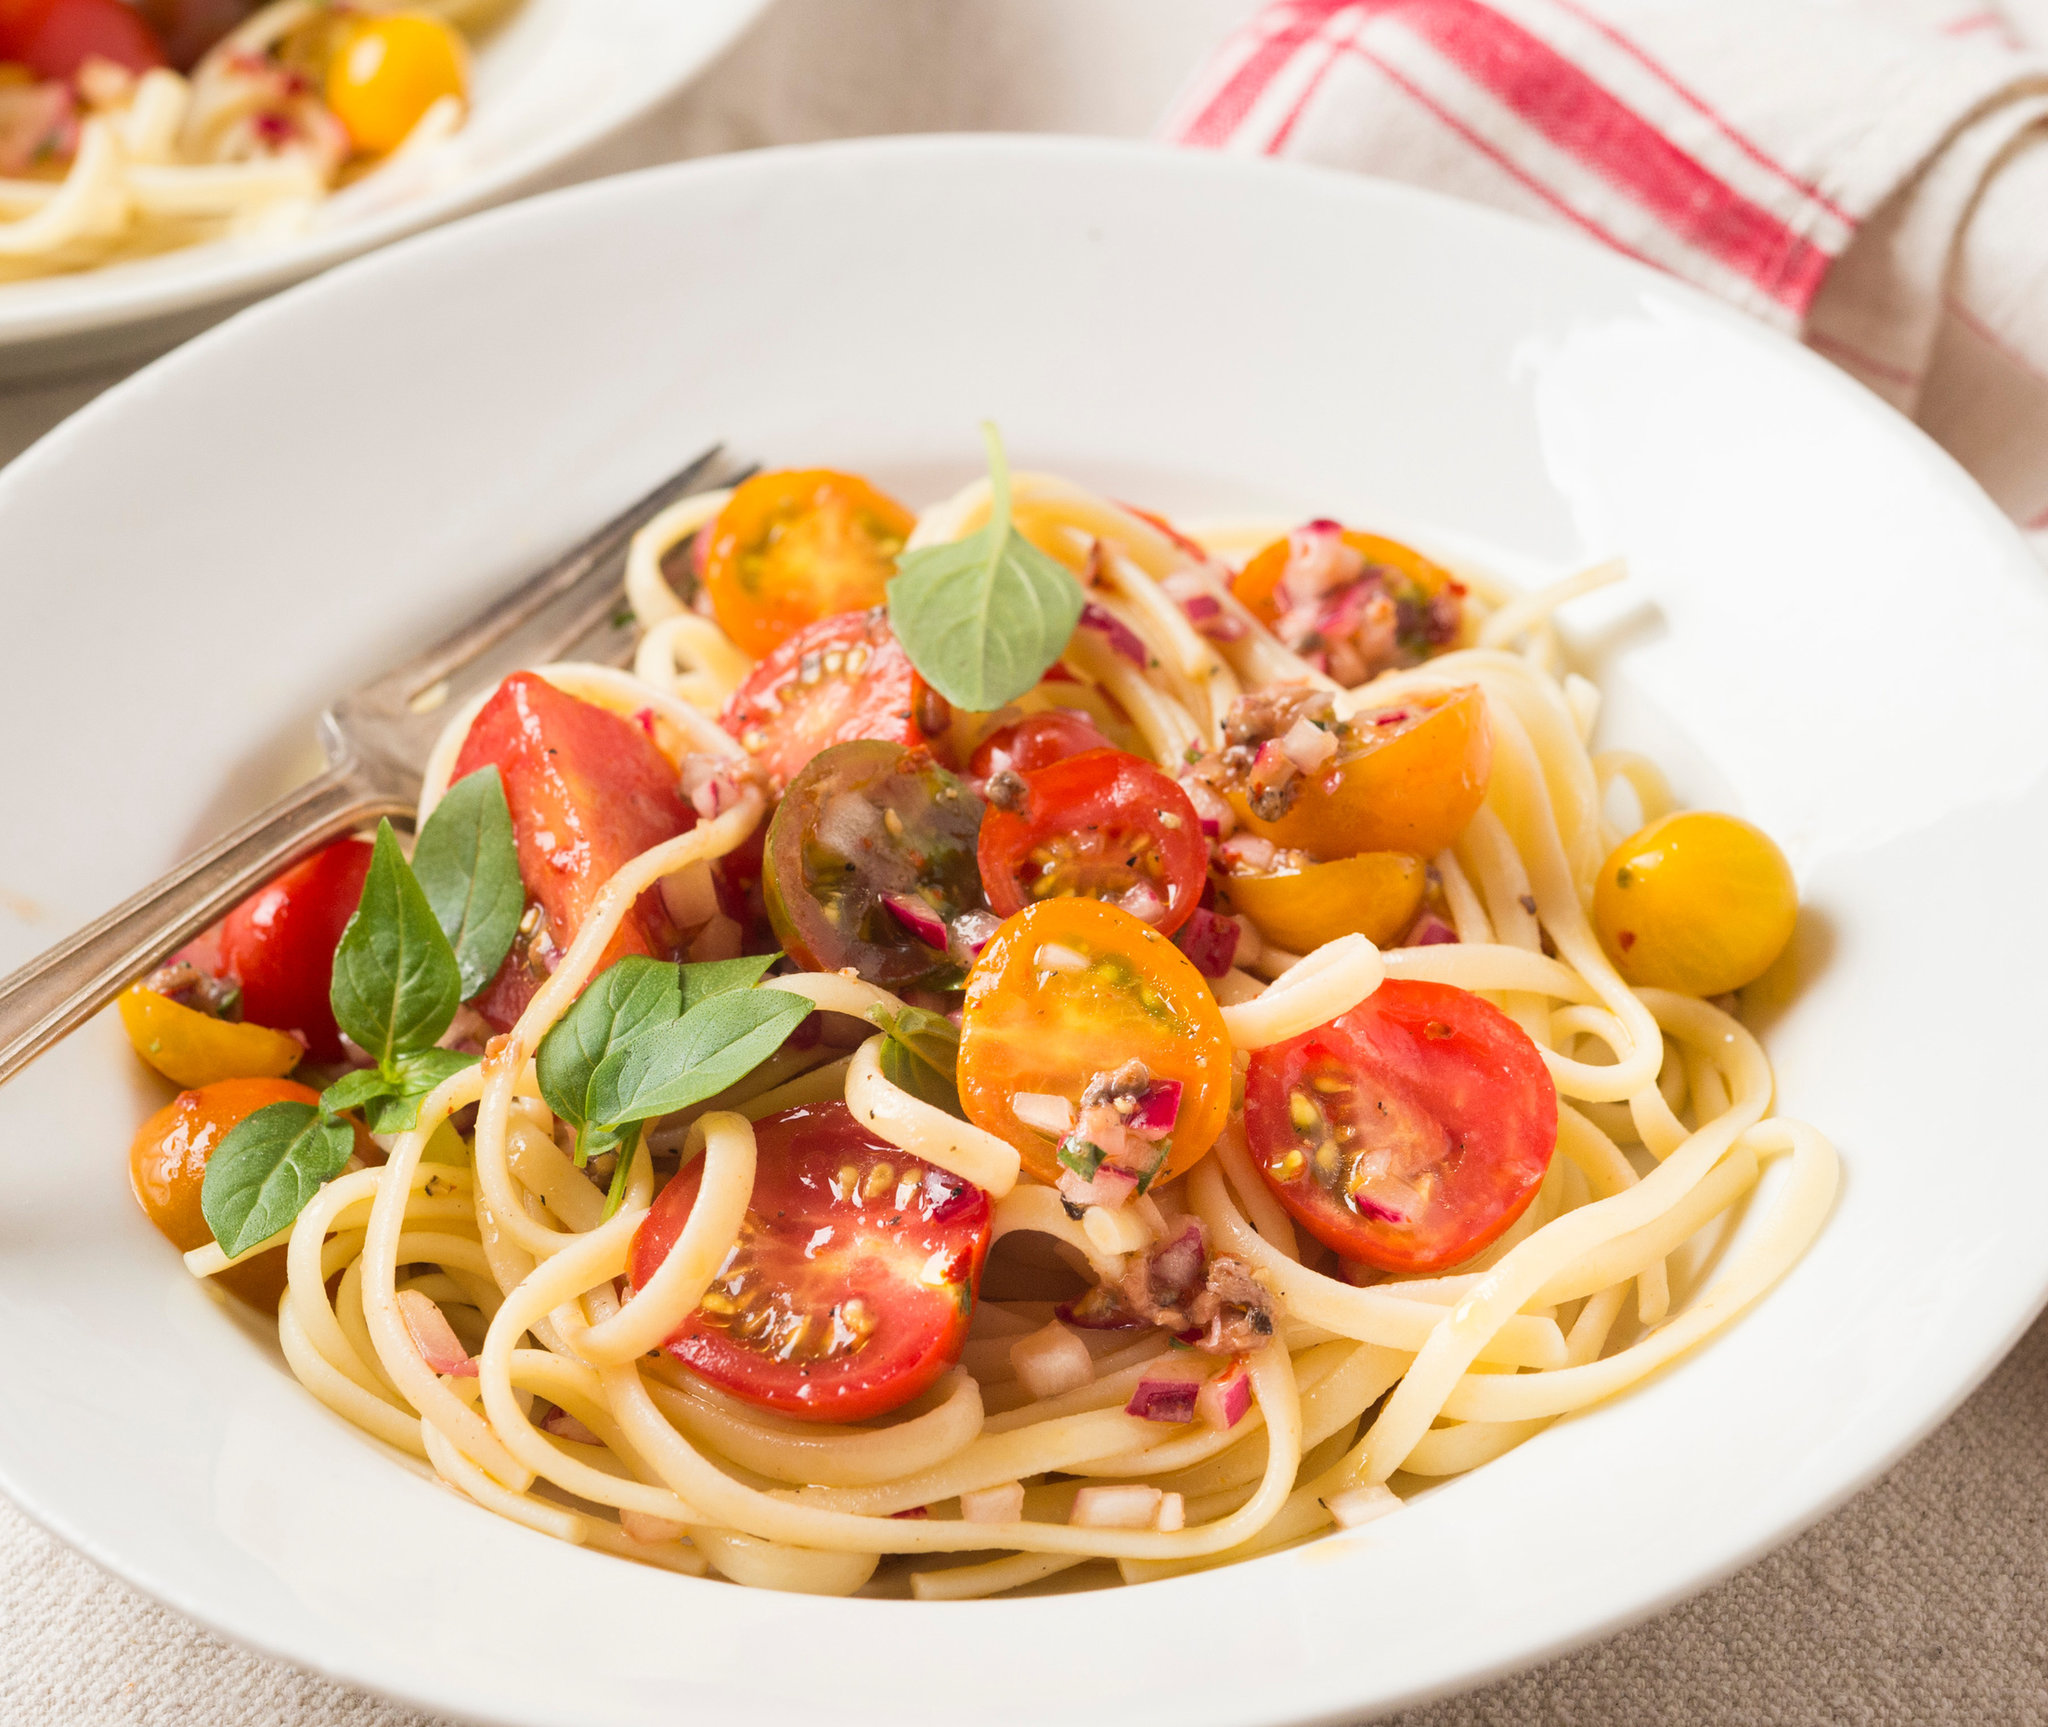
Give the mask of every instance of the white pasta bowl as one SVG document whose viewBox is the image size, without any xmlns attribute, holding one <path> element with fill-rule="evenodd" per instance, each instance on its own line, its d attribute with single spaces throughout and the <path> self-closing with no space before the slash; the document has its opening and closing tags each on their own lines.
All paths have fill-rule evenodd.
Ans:
<svg viewBox="0 0 2048 1727">
<path fill-rule="evenodd" d="M 2019 538 L 1936 448 L 1831 368 L 1656 275 L 1491 214 L 1351 178 L 1099 144 L 923 140 L 762 154 L 616 181 L 503 211 L 353 265 L 238 318 L 103 398 L 0 476 L 0 708 L 10 820 L 0 838 L 0 966 L 11 965 L 127 892 L 308 768 L 311 713 L 717 437 L 767 461 L 856 467 L 921 503 L 974 471 L 978 419 L 999 421 L 1015 458 L 1172 511 L 1327 513 L 1393 526 L 1532 578 L 1624 552 L 1633 581 L 1582 605 L 1576 640 L 1608 694 L 1603 736 L 1661 756 L 1686 800 L 1740 811 L 1786 843 L 1807 902 L 1792 978 L 1761 1017 L 1785 1112 L 1819 1123 L 1842 1149 L 1842 1196 L 1813 1251 L 1734 1327 L 1660 1377 L 1361 1529 L 1234 1568 L 1123 1591 L 947 1605 L 777 1596 L 635 1568 L 498 1522 L 341 1425 L 293 1381 L 268 1334 L 192 1282 L 128 1197 L 124 1147 L 160 1097 L 107 1014 L 0 1092 L 0 1487 L 83 1552 L 231 1637 L 423 1706 L 496 1723 L 1036 1723 L 1059 1718 L 1220 1727 L 1356 1716 L 1470 1682 L 1618 1627 L 1782 1542 L 1901 1454 L 1984 1376 L 2048 1291 L 2048 1161 L 2022 1099 L 2048 1029 L 2031 867 L 2048 839 L 2048 594 Z"/>
<path fill-rule="evenodd" d="M 212 241 L 84 271 L 0 284 L 0 377 L 45 373 L 159 350 L 236 305 L 410 233 L 507 198 L 632 122 L 706 66 L 768 2 L 755 0 L 516 0 L 479 39 L 470 116 L 461 131 L 404 160 L 397 160 L 325 201 L 296 232 Z"/>
</svg>

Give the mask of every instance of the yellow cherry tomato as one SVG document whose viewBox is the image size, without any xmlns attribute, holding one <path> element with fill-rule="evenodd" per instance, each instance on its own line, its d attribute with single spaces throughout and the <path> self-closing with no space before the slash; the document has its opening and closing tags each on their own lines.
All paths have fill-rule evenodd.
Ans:
<svg viewBox="0 0 2048 1727">
<path fill-rule="evenodd" d="M 325 101 L 347 131 L 356 150 L 367 155 L 386 155 L 403 143 L 429 109 L 445 96 L 467 100 L 468 78 L 467 51 L 460 34 L 439 19 L 426 14 L 401 12 L 366 18 L 348 31 L 327 67 Z"/>
<path fill-rule="evenodd" d="M 1716 812 L 1679 812 L 1655 822 L 1621 844 L 1602 865 L 1596 884 L 1594 916 L 1602 943 L 1627 982 L 1703 997 L 1726 993 L 1752 981 L 1772 964 L 1791 938 L 1798 910 L 1797 886 L 1786 858 L 1770 837 L 1748 822 Z"/>
<path fill-rule="evenodd" d="M 1251 919 L 1262 936 L 1288 950 L 1302 954 L 1347 934 L 1362 933 L 1377 946 L 1386 946 L 1412 925 L 1426 891 L 1426 867 L 1421 859 L 1401 853 L 1373 852 L 1266 875 L 1230 875 L 1223 887 L 1233 909 Z"/>
<path fill-rule="evenodd" d="M 305 1053 L 304 1046 L 289 1034 L 263 1026 L 216 1019 L 136 983 L 118 998 L 118 1011 L 131 1043 L 142 1060 L 181 1087 L 198 1088 L 229 1079 L 282 1077 L 298 1065 Z"/>
</svg>

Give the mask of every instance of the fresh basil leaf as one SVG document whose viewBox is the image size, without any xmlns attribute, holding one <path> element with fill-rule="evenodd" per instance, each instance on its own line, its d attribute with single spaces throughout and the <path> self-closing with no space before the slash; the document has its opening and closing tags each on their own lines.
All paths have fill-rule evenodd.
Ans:
<svg viewBox="0 0 2048 1727">
<path fill-rule="evenodd" d="M 592 1075 L 588 1092 L 590 1120 L 609 1126 L 652 1119 L 703 1101 L 741 1079 L 779 1048 L 796 1026 L 815 1009 L 807 999 L 779 989 L 729 992 L 701 1002 L 672 1025 L 657 1027 L 608 1054 Z"/>
<path fill-rule="evenodd" d="M 489 765 L 458 780 L 440 800 L 419 833 L 412 858 L 412 870 L 456 956 L 463 1001 L 473 998 L 492 979 L 512 947 L 526 904 L 511 816 L 497 767 Z"/>
<path fill-rule="evenodd" d="M 682 1010 L 686 1013 L 701 1002 L 732 991 L 752 988 L 774 963 L 783 957 L 778 951 L 764 956 L 748 955 L 729 960 L 686 964 L 680 967 L 680 989 Z"/>
<path fill-rule="evenodd" d="M 328 1115 L 336 1115 L 352 1109 L 359 1109 L 375 1100 L 389 1096 L 401 1088 L 401 1082 L 394 1076 L 372 1068 L 351 1072 L 331 1085 L 321 1094 L 320 1106 Z"/>
<path fill-rule="evenodd" d="M 366 1101 L 364 1112 L 365 1123 L 373 1133 L 388 1134 L 410 1130 L 417 1125 L 420 1107 L 426 1096 L 446 1078 L 476 1063 L 478 1057 L 464 1052 L 434 1048 L 400 1057 L 394 1065 L 392 1089 Z"/>
<path fill-rule="evenodd" d="M 967 1118 L 957 1090 L 957 1063 L 960 1040 L 959 1030 L 943 1016 L 912 1006 L 894 1012 L 877 1006 L 865 1016 L 886 1033 L 877 1057 L 884 1078 L 912 1095 L 963 1120 Z"/>
<path fill-rule="evenodd" d="M 454 951 L 397 844 L 388 820 L 380 823 L 372 859 L 359 902 L 336 949 L 330 998 L 339 1028 L 384 1069 L 399 1055 L 434 1045 L 450 1024 L 461 998 L 461 976 Z"/>
<path fill-rule="evenodd" d="M 202 1214 L 223 1251 L 232 1257 L 286 1228 L 321 1187 L 344 1167 L 354 1147 L 354 1129 L 324 1115 L 315 1104 L 280 1102 L 255 1111 L 232 1129 L 211 1155 L 201 1184 Z"/>
<path fill-rule="evenodd" d="M 656 1027 L 674 1023 L 683 1014 L 679 967 L 640 956 L 626 956 L 597 976 L 543 1038 L 536 1055 L 537 1074 L 543 1097 L 555 1114 L 580 1130 L 608 1120 L 589 1108 L 592 1077 L 605 1059 Z"/>
<path fill-rule="evenodd" d="M 960 540 L 903 554 L 887 587 L 889 624 L 918 672 L 954 706 L 982 713 L 997 708 L 1029 691 L 1065 649 L 1082 611 L 1085 596 L 1071 572 L 1014 530 L 1007 465 L 995 427 L 985 424 L 992 494 L 991 517 L 982 529 Z"/>
</svg>

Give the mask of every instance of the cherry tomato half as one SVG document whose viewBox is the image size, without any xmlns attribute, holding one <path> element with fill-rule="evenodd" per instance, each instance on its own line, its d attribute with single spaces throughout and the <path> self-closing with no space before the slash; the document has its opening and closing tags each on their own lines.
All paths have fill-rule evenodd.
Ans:
<svg viewBox="0 0 2048 1727">
<path fill-rule="evenodd" d="M 138 9 L 155 32 L 172 64 L 180 70 L 189 70 L 220 39 L 259 9 L 262 0 L 138 0 Z"/>
<path fill-rule="evenodd" d="M 1018 1120 L 1011 1101 L 1018 1093 L 1057 1094 L 1076 1107 L 1091 1080 L 1132 1060 L 1143 1061 L 1154 1082 L 1176 1080 L 1184 1087 L 1160 1180 L 1181 1174 L 1211 1148 L 1229 1113 L 1232 1073 L 1231 1047 L 1214 995 L 1194 965 L 1159 931 L 1109 904 L 1082 897 L 1043 900 L 1008 920 L 982 951 L 967 982 L 957 1071 L 961 1101 L 971 1121 L 1018 1148 L 1026 1171 L 1043 1182 L 1057 1183 L 1062 1173 L 1054 1138 Z"/>
<path fill-rule="evenodd" d="M 853 966 L 864 979 L 892 989 L 930 980 L 946 970 L 957 984 L 961 959 L 971 944 L 953 942 L 952 923 L 983 904 L 974 848 L 984 808 L 968 784 L 935 764 L 928 752 L 878 740 L 835 744 L 815 757 L 787 788 L 769 827 L 763 885 L 768 913 L 781 946 L 805 969 L 827 971 Z"/>
<path fill-rule="evenodd" d="M 1185 791 L 1151 763 L 1116 749 L 1097 748 L 1021 775 L 1024 795 L 1020 808 L 991 807 L 981 829 L 979 867 L 991 910 L 1007 917 L 1030 903 L 1076 895 L 1114 903 L 1170 936 L 1198 906 L 1206 878 L 1209 852 L 1195 810 Z"/>
<path fill-rule="evenodd" d="M 266 885 L 185 948 L 179 955 L 211 976 L 238 982 L 242 991 L 241 1014 L 246 1023 L 296 1035 L 305 1042 L 307 1057 L 316 1062 L 337 1062 L 344 1054 L 329 1000 L 334 953 L 347 922 L 356 909 L 372 853 L 370 843 L 350 838 L 323 849 Z"/>
<path fill-rule="evenodd" d="M 993 732 L 977 746 L 970 760 L 970 773 L 979 782 L 1007 769 L 1021 775 L 1088 751 L 1110 747 L 1110 741 L 1087 714 L 1074 708 L 1056 707 L 1028 715 Z"/>
<path fill-rule="evenodd" d="M 122 993 L 116 1005 L 132 1046 L 144 1062 L 180 1086 L 198 1087 L 233 1078 L 280 1077 L 295 1068 L 306 1054 L 295 1037 L 260 1025 L 217 1018 L 137 983 Z"/>
<path fill-rule="evenodd" d="M 757 1174 L 742 1232 L 700 1304 L 663 1348 L 703 1378 L 749 1403 L 807 1420 L 851 1422 L 889 1412 L 923 1392 L 957 1359 L 970 1319 L 991 1237 L 991 1209 L 986 1192 L 866 1134 L 841 1101 L 786 1110 L 755 1123 Z M 646 1287 L 682 1232 L 701 1186 L 701 1160 L 685 1167 L 662 1192 L 633 1239 L 629 1269 L 635 1287 Z"/>
<path fill-rule="evenodd" d="M 509 675 L 474 720 L 451 775 L 451 782 L 491 764 L 499 768 L 514 824 L 522 880 L 541 917 L 522 936 L 476 1004 L 484 1017 L 500 1030 L 511 1025 L 576 932 L 596 895 L 621 866 L 654 846 L 691 829 L 696 816 L 679 794 L 676 770 L 640 725 L 562 691 L 535 673 Z M 628 954 L 669 957 L 677 937 L 658 891 L 648 890 L 621 924 L 596 964 L 599 971 Z"/>
<path fill-rule="evenodd" d="M 1268 820 L 1255 812 L 1252 800 L 1240 786 L 1223 787 L 1244 827 L 1276 844 L 1330 859 L 1365 852 L 1403 852 L 1427 858 L 1455 842 L 1484 799 L 1492 762 L 1492 739 L 1483 693 L 1475 686 L 1464 686 L 1363 710 L 1336 725 L 1337 751 L 1321 770 L 1297 777 L 1283 813 Z"/>
<path fill-rule="evenodd" d="M 758 658 L 770 654 L 800 630 L 819 620 L 880 605 L 898 556 L 915 525 L 915 514 L 860 478 L 828 469 L 761 473 L 741 483 L 705 533 L 701 576 L 720 625 L 742 650 Z"/>
<path fill-rule="evenodd" d="M 1253 1052 L 1246 1084 L 1245 1121 L 1253 1157 L 1273 1194 L 1313 1237 L 1344 1257 L 1391 1272 L 1426 1273 L 1457 1265 L 1493 1242 L 1527 1208 L 1547 1170 L 1558 1130 L 1555 1086 L 1534 1044 L 1516 1024 L 1480 997 L 1447 985 L 1390 979 L 1357 1008 L 1298 1038 Z"/>
<path fill-rule="evenodd" d="M 22 64 L 40 78 L 70 80 L 89 58 L 103 58 L 139 74 L 167 63 L 163 48 L 151 26 L 136 9 L 120 0 L 0 0 L 0 60 Z"/>
<path fill-rule="evenodd" d="M 1262 935 L 1284 949 L 1303 954 L 1347 934 L 1360 933 L 1379 947 L 1388 945 L 1409 928 L 1421 906 L 1427 885 L 1427 868 L 1420 859 L 1402 853 L 1370 852 L 1281 873 L 1227 876 L 1223 885 L 1232 909 L 1250 918 Z"/>
<path fill-rule="evenodd" d="M 131 1183 L 137 1201 L 154 1226 L 182 1253 L 205 1245 L 215 1239 L 201 1209 L 201 1191 L 207 1160 L 231 1129 L 255 1111 L 281 1101 L 316 1103 L 319 1094 L 304 1086 L 280 1079 L 231 1079 L 184 1092 L 147 1119 L 135 1137 L 129 1155 Z M 286 1284 L 286 1250 L 280 1246 L 220 1274 L 215 1280 L 254 1309 L 274 1315 Z"/>
<path fill-rule="evenodd" d="M 950 724 L 949 708 L 916 674 L 880 609 L 825 618 L 799 631 L 759 663 L 728 702 L 719 723 L 742 744 L 779 792 L 815 754 L 832 744 L 867 738 L 914 746 L 942 739 Z"/>
</svg>

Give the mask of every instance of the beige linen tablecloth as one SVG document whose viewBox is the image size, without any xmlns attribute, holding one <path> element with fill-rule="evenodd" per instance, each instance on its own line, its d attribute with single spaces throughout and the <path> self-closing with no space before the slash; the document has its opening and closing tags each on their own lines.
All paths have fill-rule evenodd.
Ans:
<svg viewBox="0 0 2048 1727">
<path fill-rule="evenodd" d="M 2016 1723 L 2048 1718 L 2048 1323 L 2044 1321 L 1961 1411 L 1889 1475 L 1797 1541 L 1702 1596 L 1612 1640 L 1494 1685 L 1399 1716 L 1403 1727 L 1554 1723 L 1583 1727 L 1716 1722 L 1794 1727 L 1831 1723 Z M 564 181 L 709 151 L 861 133 L 950 129 L 1061 130 L 1142 136 L 1213 41 L 1248 11 L 1252 0 L 784 0 L 700 88 L 561 177 Z M 436 1727 L 429 1718 L 236 1649 L 143 1598 L 53 1542 L 0 1500 L 0 1727 L 158 1727 Z M 0 398 L 0 456 L 10 456 L 112 380 L 86 377 Z"/>
</svg>

